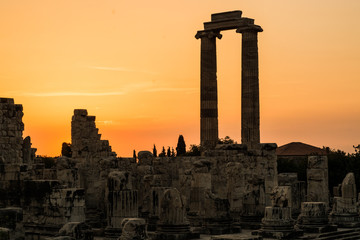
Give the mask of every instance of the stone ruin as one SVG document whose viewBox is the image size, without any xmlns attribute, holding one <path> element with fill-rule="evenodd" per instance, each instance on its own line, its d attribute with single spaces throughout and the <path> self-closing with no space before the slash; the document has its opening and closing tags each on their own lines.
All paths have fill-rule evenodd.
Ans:
<svg viewBox="0 0 360 240">
<path fill-rule="evenodd" d="M 334 197 L 334 201 L 332 210 L 330 214 L 330 221 L 334 224 L 338 225 L 340 227 L 360 227 L 360 218 L 357 200 L 357 193 L 354 173 L 348 173 L 344 179 L 341 185 L 341 196 Z"/>
<path fill-rule="evenodd" d="M 334 233 L 338 227 L 357 228 L 359 221 L 359 207 L 353 173 L 346 176 L 341 186 L 341 194 L 334 198 L 334 205 L 329 202 L 327 156 L 310 156 L 308 160 L 307 183 L 296 180 L 298 175 L 291 173 L 277 174 L 276 143 L 260 143 L 258 57 L 257 34 L 263 30 L 252 19 L 242 17 L 241 11 L 212 14 L 210 22 L 204 22 L 204 30 L 197 31 L 196 38 L 201 40 L 201 137 L 202 156 L 155 157 L 149 151 L 139 151 L 137 158 L 117 157 L 107 140 L 103 140 L 95 123 L 95 116 L 89 116 L 86 109 L 75 109 L 71 124 L 71 143 L 66 146 L 68 155 L 47 159 L 35 156 L 36 149 L 32 147 L 30 136 L 23 138 L 24 125 L 22 121 L 23 111 L 22 105 L 14 103 L 14 99 L 0 98 L 0 239 L 54 239 L 113 239 L 128 240 L 133 239 L 172 240 L 199 239 L 204 234 L 213 235 L 211 239 L 242 239 L 283 238 L 302 239 L 301 234 L 324 234 L 321 239 L 341 237 L 344 232 Z M 242 101 L 241 144 L 218 144 L 218 118 L 216 62 L 216 38 L 221 38 L 220 32 L 231 28 L 242 34 Z M 246 229 L 253 231 L 251 235 L 243 233 Z M 310 235 L 315 239 L 321 235 Z M 329 208 L 332 207 L 329 221 Z"/>
</svg>

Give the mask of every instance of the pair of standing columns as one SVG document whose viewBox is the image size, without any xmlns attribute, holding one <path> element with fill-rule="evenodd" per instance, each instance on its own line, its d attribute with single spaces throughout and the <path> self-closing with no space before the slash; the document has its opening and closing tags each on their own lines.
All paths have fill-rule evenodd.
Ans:
<svg viewBox="0 0 360 240">
<path fill-rule="evenodd" d="M 263 30 L 259 27 L 245 27 L 236 31 L 242 34 L 242 72 L 241 76 L 242 80 L 241 88 L 241 137 L 242 143 L 247 145 L 250 148 L 255 148 L 260 141 L 259 118 L 259 87 L 257 33 Z M 196 36 L 197 39 L 201 38 L 201 127 L 201 131 L 200 135 L 201 141 L 201 146 L 207 149 L 214 149 L 218 141 L 218 109 L 217 86 L 217 71 L 216 48 L 216 38 L 221 39 L 221 34 L 217 31 L 199 31 Z"/>
</svg>

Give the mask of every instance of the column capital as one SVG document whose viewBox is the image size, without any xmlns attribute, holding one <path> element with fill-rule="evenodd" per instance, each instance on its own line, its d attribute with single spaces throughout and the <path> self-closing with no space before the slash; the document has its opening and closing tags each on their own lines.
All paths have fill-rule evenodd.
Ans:
<svg viewBox="0 0 360 240">
<path fill-rule="evenodd" d="M 264 30 L 260 27 L 262 26 L 256 25 L 244 25 L 246 26 L 242 26 L 238 28 L 237 28 L 236 32 L 238 33 L 249 32 L 261 32 Z"/>
<path fill-rule="evenodd" d="M 201 30 L 200 32 L 199 30 L 195 36 L 196 39 L 203 38 L 201 37 L 206 37 L 210 39 L 212 38 L 216 38 L 221 39 L 222 37 L 222 33 L 221 35 L 219 31 L 207 31 Z"/>
</svg>

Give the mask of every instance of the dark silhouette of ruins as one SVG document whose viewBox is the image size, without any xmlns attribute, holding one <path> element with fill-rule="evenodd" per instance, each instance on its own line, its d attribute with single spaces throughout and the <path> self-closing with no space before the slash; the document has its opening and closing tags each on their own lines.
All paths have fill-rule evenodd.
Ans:
<svg viewBox="0 0 360 240">
<path fill-rule="evenodd" d="M 75 109 L 71 124 L 71 144 L 63 144 L 63 156 L 56 158 L 44 159 L 35 155 L 36 151 L 32 146 L 30 137 L 23 138 L 23 107 L 9 98 L 0 98 L 0 240 L 21 239 L 31 240 L 100 239 L 140 240 L 237 239 L 252 240 L 268 238 L 277 239 L 360 239 L 360 215 L 354 174 L 349 173 L 335 190 L 333 202 L 329 201 L 327 156 L 317 155 L 307 157 L 307 183 L 298 180 L 296 173 L 277 173 L 276 143 L 260 143 L 259 116 L 259 90 L 257 33 L 262 31 L 261 26 L 255 25 L 253 19 L 242 17 L 241 11 L 212 14 L 210 22 L 204 22 L 204 29 L 196 34 L 196 38 L 201 39 L 201 143 L 202 149 L 201 156 L 174 155 L 174 150 L 165 155 L 165 147 L 157 158 L 155 144 L 153 151 L 139 151 L 137 155 L 127 158 L 117 157 L 108 140 L 103 140 L 95 123 L 95 116 L 90 116 L 86 109 Z M 242 34 L 242 143 L 218 144 L 218 126 L 216 60 L 216 38 L 221 38 L 220 32 L 232 29 Z M 185 141 L 179 137 L 178 153 L 184 153 Z"/>
</svg>

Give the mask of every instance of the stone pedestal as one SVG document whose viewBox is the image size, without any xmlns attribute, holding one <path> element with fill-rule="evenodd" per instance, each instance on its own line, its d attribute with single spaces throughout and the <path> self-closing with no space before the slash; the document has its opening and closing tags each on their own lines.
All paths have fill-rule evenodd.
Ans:
<svg viewBox="0 0 360 240">
<path fill-rule="evenodd" d="M 341 185 L 341 197 L 334 197 L 334 201 L 332 210 L 330 214 L 330 222 L 334 224 L 338 225 L 338 227 L 351 228 L 360 226 L 360 217 L 358 212 L 357 203 L 357 194 L 356 189 L 355 178 L 353 173 L 348 173 L 344 179 Z"/>
<path fill-rule="evenodd" d="M 299 234 L 294 228 L 295 220 L 292 219 L 291 214 L 291 207 L 265 207 L 265 215 L 263 219 L 262 218 L 262 223 L 260 231 L 259 230 L 260 235 L 264 237 L 282 239 L 291 238 Z"/>
<path fill-rule="evenodd" d="M 296 226 L 300 229 L 307 233 L 322 233 L 327 232 L 336 231 L 337 227 L 329 224 L 328 216 L 327 211 L 327 207 L 326 203 L 322 202 L 303 202 L 301 205 L 301 212 L 298 218 Z"/>
<path fill-rule="evenodd" d="M 186 217 L 184 206 L 182 199 L 178 190 L 174 188 L 165 191 L 161 199 L 161 204 L 160 218 L 157 227 L 156 235 L 155 240 L 187 240 L 193 238 L 193 235 L 190 231 L 190 226 L 188 221 Z"/>
</svg>

